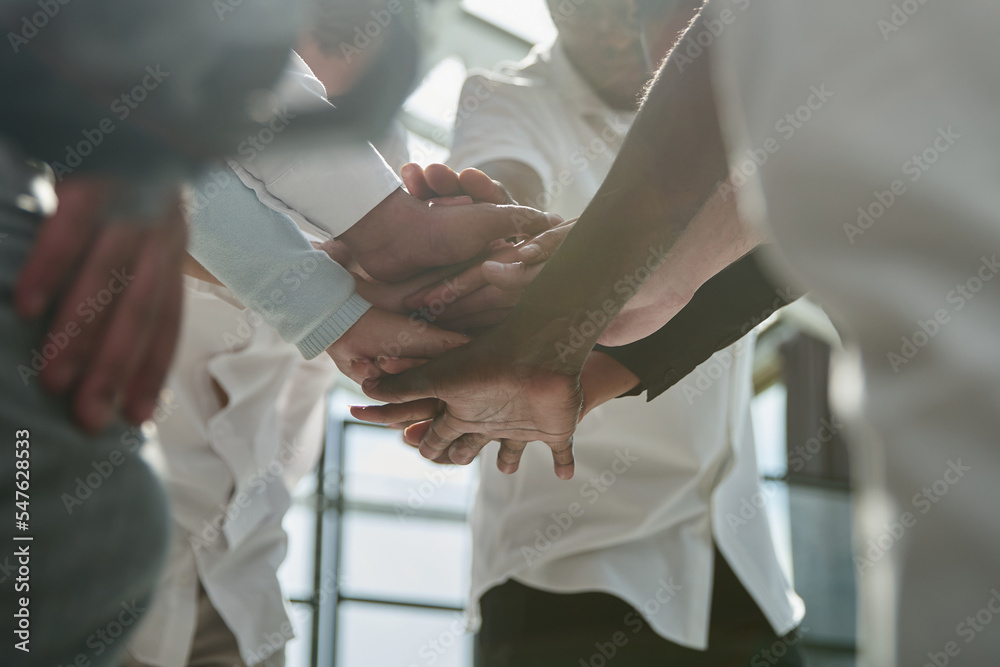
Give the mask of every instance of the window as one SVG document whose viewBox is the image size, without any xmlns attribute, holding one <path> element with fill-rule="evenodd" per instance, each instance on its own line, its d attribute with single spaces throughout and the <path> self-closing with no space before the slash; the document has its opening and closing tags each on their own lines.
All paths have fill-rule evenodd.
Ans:
<svg viewBox="0 0 1000 667">
<path fill-rule="evenodd" d="M 346 404 L 366 400 L 339 390 L 331 398 L 325 451 L 317 472 L 297 488 L 293 507 L 284 524 L 290 536 L 289 555 L 278 574 L 293 602 L 297 638 L 288 649 L 288 667 L 320 666 L 367 667 L 374 665 L 433 665 L 465 667 L 471 663 L 471 638 L 465 633 L 464 614 L 471 561 L 471 538 L 466 519 L 476 484 L 476 467 L 440 466 L 426 461 L 401 444 L 399 432 L 354 421 L 346 413 Z"/>
<path fill-rule="evenodd" d="M 781 318 L 759 338 L 756 360 L 757 395 L 753 404 L 754 428 L 765 499 L 779 558 L 807 607 L 802 641 L 812 666 L 846 667 L 855 665 L 856 626 L 856 591 L 851 540 L 851 505 L 848 482 L 847 453 L 837 422 L 830 415 L 827 393 L 831 347 Z"/>
</svg>

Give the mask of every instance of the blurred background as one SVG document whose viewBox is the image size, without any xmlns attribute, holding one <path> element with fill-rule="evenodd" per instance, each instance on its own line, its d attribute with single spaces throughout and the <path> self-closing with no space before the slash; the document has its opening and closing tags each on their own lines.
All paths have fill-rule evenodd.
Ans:
<svg viewBox="0 0 1000 667">
<path fill-rule="evenodd" d="M 401 442 L 398 432 L 353 422 L 346 406 L 369 401 L 346 380 L 330 395 L 325 452 L 319 470 L 301 483 L 284 524 L 290 539 L 289 554 L 279 573 L 292 605 L 297 637 L 288 647 L 288 667 L 463 667 L 471 664 L 471 640 L 463 628 L 472 547 L 466 519 L 477 483 L 477 467 L 442 467 L 426 462 Z M 827 385 L 831 349 L 838 345 L 835 333 L 820 310 L 804 300 L 761 325 L 755 360 L 756 396 L 753 413 L 760 472 L 766 493 L 746 511 L 765 511 L 771 516 L 779 558 L 807 607 L 802 639 L 812 667 L 855 665 L 855 588 L 850 546 L 850 508 L 847 453 L 828 408 Z M 534 45 L 551 41 L 556 33 L 544 0 L 441 0 L 424 2 L 421 18 L 426 43 L 420 81 L 398 116 L 406 131 L 411 160 L 423 165 L 446 161 L 461 88 L 468 71 L 523 59 Z"/>
</svg>

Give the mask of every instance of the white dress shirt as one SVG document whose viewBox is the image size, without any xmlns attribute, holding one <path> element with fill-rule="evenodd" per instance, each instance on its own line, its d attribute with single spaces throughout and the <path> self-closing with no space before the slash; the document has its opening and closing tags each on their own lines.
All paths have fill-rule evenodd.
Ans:
<svg viewBox="0 0 1000 667">
<path fill-rule="evenodd" d="M 649 404 L 638 398 L 617 399 L 596 408 L 581 422 L 574 439 L 577 473 L 571 482 L 554 477 L 549 450 L 538 442 L 528 446 L 517 475 L 503 476 L 495 467 L 496 444 L 483 454 L 480 488 L 472 518 L 474 553 L 470 610 L 477 616 L 479 599 L 485 592 L 511 578 L 538 589 L 558 592 L 603 591 L 621 598 L 640 611 L 655 631 L 675 643 L 703 650 L 707 645 L 715 543 L 779 635 L 798 626 L 805 610 L 778 565 L 766 513 L 742 511 L 742 504 L 761 501 L 750 413 L 753 338 L 748 338 L 716 354 L 688 378 Z M 580 215 L 606 176 L 634 115 L 611 111 L 586 85 L 559 47 L 534 52 L 525 63 L 498 76 L 472 75 L 466 83 L 462 99 L 479 98 L 477 111 L 457 117 L 452 166 L 471 167 L 495 160 L 520 160 L 540 174 L 551 201 L 538 203 L 568 219 Z"/>
<path fill-rule="evenodd" d="M 393 172 L 370 145 L 329 148 L 304 154 L 267 150 L 244 162 L 230 161 L 234 169 L 257 190 L 258 203 L 238 182 L 222 187 L 211 201 L 191 214 L 192 219 L 218 213 L 218 202 L 232 203 L 229 218 L 218 220 L 240 255 L 223 257 L 219 266 L 238 264 L 250 269 L 250 277 L 239 283 L 249 302 L 259 302 L 258 283 L 265 285 L 268 309 L 264 317 L 247 308 L 229 289 L 186 277 L 183 323 L 177 353 L 166 386 L 173 398 L 171 416 L 157 425 L 157 434 L 142 451 L 163 479 L 170 498 L 174 532 L 166 568 L 149 612 L 129 644 L 129 652 L 140 662 L 161 667 L 184 667 L 197 625 L 198 582 L 236 638 L 245 663 L 253 665 L 280 651 L 293 634 L 276 573 L 288 546 L 281 522 L 290 505 L 290 490 L 318 461 L 325 424 L 322 398 L 336 376 L 336 369 L 307 322 L 321 322 L 320 329 L 342 329 L 361 316 L 368 304 L 355 295 L 345 299 L 334 328 L 324 310 L 344 289 L 345 275 L 353 294 L 353 278 L 303 239 L 303 230 L 319 229 L 334 235 L 350 226 L 399 186 Z M 279 87 L 279 99 L 298 110 L 302 97 L 324 103 L 325 91 L 296 55 Z M 267 321 L 310 334 L 309 345 L 287 343 Z M 193 245 L 215 256 L 230 250 L 199 242 L 200 230 L 192 229 Z M 302 231 L 286 218 L 262 209 L 261 203 L 300 222 Z M 225 393 L 228 403 L 220 404 L 213 382 Z M 267 282 L 275 271 L 274 288 Z"/>
<path fill-rule="evenodd" d="M 271 133 L 262 132 L 237 146 L 237 153 L 229 158 L 229 164 L 244 183 L 255 190 L 265 205 L 290 217 L 298 224 L 332 237 L 338 236 L 352 226 L 372 209 L 371 201 L 381 202 L 403 184 L 398 175 L 369 143 L 343 143 L 332 146 L 327 140 L 308 143 L 301 140 L 285 141 L 281 131 L 298 114 L 329 105 L 324 87 L 298 55 L 293 53 L 287 69 L 275 90 L 274 117 L 270 124 Z"/>
<path fill-rule="evenodd" d="M 318 459 L 322 440 L 324 412 L 321 399 L 337 374 L 331 360 L 323 356 L 308 362 L 259 317 L 236 300 L 227 289 L 187 277 L 186 281 L 184 319 L 177 355 L 166 385 L 173 398 L 171 415 L 157 425 L 157 432 L 144 449 L 144 454 L 163 479 L 170 499 L 174 530 L 166 568 L 146 618 L 130 642 L 129 651 L 140 662 L 161 667 L 185 666 L 195 630 L 199 581 L 237 640 L 245 661 L 252 666 L 293 637 L 276 572 L 285 554 L 287 538 L 280 524 L 290 504 L 290 490 Z M 213 387 L 214 380 L 229 399 L 222 408 Z"/>
<path fill-rule="evenodd" d="M 739 198 L 746 216 L 770 227 L 781 251 L 773 265 L 808 285 L 856 351 L 837 370 L 831 394 L 845 417 L 851 416 L 856 497 L 855 556 L 861 601 L 859 628 L 865 663 L 874 667 L 936 665 L 975 667 L 998 664 L 1000 653 L 1000 435 L 1000 262 L 1000 125 L 997 121 L 1000 6 L 995 0 L 903 1 L 710 0 L 707 9 L 718 37 L 702 36 L 700 42 L 718 41 L 710 62 L 731 164 L 749 179 Z M 776 143 L 761 166 L 746 161 L 770 140 Z"/>
</svg>

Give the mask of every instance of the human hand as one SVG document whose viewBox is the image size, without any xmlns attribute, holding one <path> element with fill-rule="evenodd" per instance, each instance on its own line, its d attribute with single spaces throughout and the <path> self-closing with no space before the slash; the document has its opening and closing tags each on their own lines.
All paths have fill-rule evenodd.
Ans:
<svg viewBox="0 0 1000 667">
<path fill-rule="evenodd" d="M 612 357 L 600 351 L 593 351 L 585 364 L 580 379 L 583 401 L 579 420 L 583 419 L 593 409 L 630 391 L 640 384 L 640 380 L 636 375 Z M 446 403 L 434 398 L 430 398 L 404 403 L 370 407 L 366 406 L 352 406 L 352 414 L 360 420 L 380 424 L 390 428 L 403 429 L 403 442 L 418 449 L 432 422 L 444 409 Z M 436 464 L 454 464 L 446 451 L 433 460 Z"/>
<path fill-rule="evenodd" d="M 503 185 L 478 169 L 466 169 L 459 174 L 446 165 L 438 163 L 431 164 L 424 168 L 414 163 L 408 163 L 401 168 L 400 175 L 409 193 L 421 200 L 438 201 L 445 197 L 445 203 L 449 203 L 448 198 L 467 198 L 471 200 L 465 203 L 480 202 L 502 205 L 513 205 L 517 204 Z"/>
<path fill-rule="evenodd" d="M 486 266 L 476 263 L 463 272 L 436 285 L 430 285 L 404 300 L 404 307 L 414 311 L 434 307 L 434 317 L 446 327 L 455 330 L 466 330 L 494 325 L 503 320 L 524 289 L 539 272 L 548 258 L 557 249 L 571 228 L 572 223 L 561 223 L 539 236 L 514 244 L 499 240 L 493 244 L 493 254 L 488 258 Z M 499 204 L 516 204 L 505 186 L 478 169 L 466 169 L 459 174 L 446 165 L 433 163 L 424 168 L 412 163 L 401 168 L 401 176 L 409 192 L 421 199 L 453 205 L 471 200 Z"/>
<path fill-rule="evenodd" d="M 383 283 L 366 276 L 361 268 L 356 265 L 349 251 L 342 242 L 333 239 L 322 242 L 312 242 L 313 247 L 324 251 L 334 261 L 351 271 L 356 280 L 356 290 L 360 296 L 378 308 L 389 312 L 409 315 L 414 311 L 404 306 L 404 300 L 415 292 L 420 291 L 429 286 L 438 284 L 451 285 L 457 293 L 461 293 L 460 286 L 447 278 L 468 267 L 472 262 L 431 270 L 404 281 L 396 283 Z M 435 318 L 426 314 L 416 313 L 423 321 L 432 322 Z"/>
<path fill-rule="evenodd" d="M 421 364 L 467 342 L 468 338 L 460 334 L 443 330 L 405 315 L 388 312 L 372 307 L 340 338 L 328 348 L 327 352 L 342 372 L 360 385 L 367 378 L 376 377 L 384 372 L 401 372 Z"/>
<path fill-rule="evenodd" d="M 557 371 L 519 358 L 504 347 L 505 334 L 495 331 L 404 374 L 366 380 L 361 387 L 373 399 L 403 404 L 352 408 L 354 417 L 367 421 L 398 424 L 424 420 L 436 406 L 427 399 L 438 399 L 446 404 L 443 410 L 438 409 L 430 423 L 412 425 L 408 438 L 420 433 L 420 454 L 430 460 L 446 459 L 461 465 L 469 464 L 489 441 L 498 439 L 501 445 L 497 460 L 498 469 L 507 474 L 516 471 L 524 448 L 529 441 L 544 441 L 552 451 L 557 476 L 568 480 L 573 474 L 572 438 L 583 402 L 578 371 Z"/>
<path fill-rule="evenodd" d="M 405 307 L 415 310 L 437 304 L 445 304 L 437 316 L 444 326 L 455 330 L 496 324 L 504 318 L 518 301 L 523 292 L 544 268 L 546 262 L 558 249 L 573 227 L 574 221 L 564 222 L 536 237 L 500 248 L 484 262 L 476 264 L 446 281 L 423 289 L 406 298 L 403 303 Z M 456 299 L 454 285 L 460 285 L 463 289 Z"/>
<path fill-rule="evenodd" d="M 428 268 L 457 264 L 469 260 L 490 249 L 498 239 L 537 235 L 562 221 L 558 218 L 526 207 L 477 203 L 460 206 L 444 206 L 418 199 L 400 189 L 388 197 L 337 239 L 344 242 L 362 268 L 375 279 L 387 282 L 397 282 L 411 277 Z"/>
<path fill-rule="evenodd" d="M 114 214 L 114 203 L 129 192 L 129 185 L 98 177 L 73 177 L 56 186 L 59 204 L 55 213 L 43 223 L 31 253 L 21 271 L 14 296 L 16 310 L 23 319 L 35 320 L 54 307 L 54 316 L 47 339 L 60 350 L 38 373 L 44 388 L 55 394 L 73 391 L 72 410 L 77 422 L 88 432 L 96 432 L 111 423 L 120 407 L 124 417 L 135 425 L 150 417 L 170 364 L 179 329 L 182 294 L 181 270 L 186 242 L 186 226 L 179 206 L 180 196 L 173 192 L 153 219 Z"/>
</svg>

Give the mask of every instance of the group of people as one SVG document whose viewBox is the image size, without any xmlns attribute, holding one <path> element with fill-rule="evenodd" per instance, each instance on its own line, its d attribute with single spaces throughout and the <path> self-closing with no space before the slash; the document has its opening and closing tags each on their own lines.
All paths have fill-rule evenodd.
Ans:
<svg viewBox="0 0 1000 667">
<path fill-rule="evenodd" d="M 1 114 L 4 401 L 0 419 L 14 440 L 3 463 L 4 541 L 17 547 L 21 578 L 4 582 L 8 664 L 279 665 L 291 633 L 275 571 L 287 548 L 281 525 L 292 487 L 318 460 L 325 394 L 338 369 L 385 405 L 353 408 L 358 419 L 395 426 L 424 457 L 445 465 L 484 461 L 473 517 L 472 617 L 478 666 L 577 665 L 610 641 L 617 664 L 804 665 L 797 634 L 805 609 L 779 566 L 764 512 L 734 533 L 722 517 L 759 490 L 750 418 L 751 370 L 752 320 L 770 305 L 795 299 L 776 282 L 811 291 L 830 313 L 846 342 L 833 394 L 853 438 L 857 543 L 906 525 L 860 582 L 862 658 L 872 665 L 984 665 L 1000 654 L 1000 632 L 989 624 L 1000 535 L 995 514 L 1000 355 L 990 336 L 1000 316 L 989 281 L 997 271 L 996 124 L 987 119 L 1000 94 L 991 66 L 999 7 L 984 0 L 929 4 L 630 0 L 548 2 L 559 36 L 518 64 L 470 75 L 448 165 L 409 165 L 398 127 L 373 144 L 307 142 L 284 126 L 324 112 L 361 78 L 380 40 L 360 59 L 340 48 L 370 11 L 398 12 L 395 3 L 309 1 L 302 23 L 272 3 L 243 7 L 213 25 L 198 2 L 178 2 L 153 26 L 157 3 L 142 3 L 124 34 L 109 1 L 65 8 L 21 42 L 3 73 L 20 98 Z M 186 25 L 192 37 L 129 123 L 102 125 L 107 102 L 159 57 L 164 29 Z M 725 355 L 728 372 L 690 402 L 682 382 L 691 371 Z M 963 473 L 931 511 L 905 522 L 922 490 L 958 469 Z M 66 145 L 93 157 L 71 174 L 51 174 Z M 29 2 L 9 2 L 0 17 L 8 28 L 34 19 Z M 156 433 L 140 452 L 135 425 L 150 418 Z M 540 543 L 554 521 L 561 537 Z M 978 618 L 971 639 L 958 629 Z"/>
</svg>

